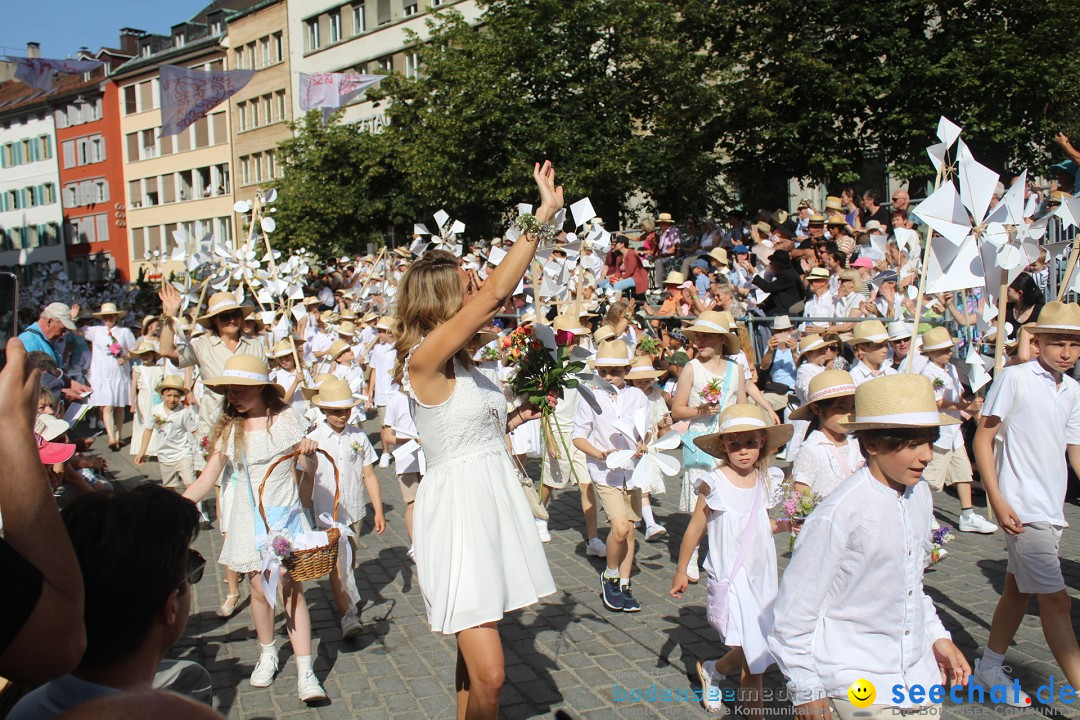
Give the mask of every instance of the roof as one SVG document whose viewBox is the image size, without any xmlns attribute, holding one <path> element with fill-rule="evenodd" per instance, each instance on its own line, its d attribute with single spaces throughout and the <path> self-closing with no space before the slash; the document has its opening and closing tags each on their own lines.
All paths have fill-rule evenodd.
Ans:
<svg viewBox="0 0 1080 720">
<path fill-rule="evenodd" d="M 40 106 L 44 107 L 62 98 L 85 91 L 98 89 L 104 80 L 101 76 L 85 81 L 82 74 L 58 74 L 50 92 L 38 90 L 17 80 L 10 80 L 0 83 L 0 117 L 11 117 L 24 112 L 28 112 Z"/>
</svg>

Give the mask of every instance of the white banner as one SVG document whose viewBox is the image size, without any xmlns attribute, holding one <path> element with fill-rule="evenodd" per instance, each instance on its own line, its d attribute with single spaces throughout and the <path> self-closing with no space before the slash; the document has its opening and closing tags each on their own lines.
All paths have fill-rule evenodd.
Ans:
<svg viewBox="0 0 1080 720">
<path fill-rule="evenodd" d="M 254 70 L 217 71 L 205 72 L 176 66 L 162 65 L 160 69 L 160 103 L 162 119 L 162 136 L 180 133 L 244 87 L 254 75 Z"/>
<path fill-rule="evenodd" d="M 7 60 L 16 66 L 15 79 L 42 91 L 51 91 L 53 84 L 53 73 L 76 74 L 90 72 L 104 65 L 102 61 L 52 59 L 38 58 L 21 58 L 7 56 Z"/>
<path fill-rule="evenodd" d="M 318 108 L 339 108 L 383 79 L 385 75 L 366 75 L 338 73 L 316 73 L 312 74 L 300 73 L 300 108 L 305 111 Z"/>
</svg>

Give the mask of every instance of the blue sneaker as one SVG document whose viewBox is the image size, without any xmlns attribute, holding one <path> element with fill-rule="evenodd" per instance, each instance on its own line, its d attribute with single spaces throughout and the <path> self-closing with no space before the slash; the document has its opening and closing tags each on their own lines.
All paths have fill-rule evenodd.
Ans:
<svg viewBox="0 0 1080 720">
<path fill-rule="evenodd" d="M 623 612 L 631 613 L 640 611 L 641 607 L 640 602 L 633 598 L 630 585 L 629 583 L 624 586 L 619 587 L 623 597 Z"/>
<path fill-rule="evenodd" d="M 618 612 L 624 610 L 624 596 L 620 589 L 619 577 L 607 578 L 601 572 L 601 584 L 602 588 L 601 595 L 605 606 L 610 610 Z"/>
</svg>

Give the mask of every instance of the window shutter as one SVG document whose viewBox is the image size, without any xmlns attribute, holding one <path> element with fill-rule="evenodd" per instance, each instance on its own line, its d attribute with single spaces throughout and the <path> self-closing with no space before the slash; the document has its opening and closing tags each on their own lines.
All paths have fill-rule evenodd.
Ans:
<svg viewBox="0 0 1080 720">
<path fill-rule="evenodd" d="M 96 216 L 96 228 L 97 240 L 100 242 L 107 241 L 109 236 L 108 219 L 108 214 L 101 214 Z"/>
<path fill-rule="evenodd" d="M 62 143 L 62 148 L 64 167 L 66 169 L 73 167 L 75 163 L 75 147 L 73 141 L 66 141 Z"/>
</svg>

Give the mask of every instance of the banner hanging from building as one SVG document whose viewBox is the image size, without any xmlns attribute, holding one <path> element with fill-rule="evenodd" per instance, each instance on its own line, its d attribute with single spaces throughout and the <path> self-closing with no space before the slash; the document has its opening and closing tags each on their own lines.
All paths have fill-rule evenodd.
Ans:
<svg viewBox="0 0 1080 720">
<path fill-rule="evenodd" d="M 318 108 L 338 108 L 347 103 L 383 79 L 384 75 L 351 74 L 343 73 L 316 73 L 312 74 L 300 73 L 300 108 L 305 111 Z"/>
<path fill-rule="evenodd" d="M 95 60 L 74 60 L 35 58 L 25 58 L 6 56 L 7 60 L 16 66 L 14 78 L 36 89 L 48 92 L 53 88 L 53 77 L 55 73 L 76 74 L 90 72 L 104 65 L 104 62 Z"/>
<path fill-rule="evenodd" d="M 244 88 L 255 74 L 255 70 L 213 71 L 203 71 L 162 64 L 160 68 L 160 104 L 162 119 L 161 136 L 166 136 L 182 132 L 223 102 Z"/>
</svg>

